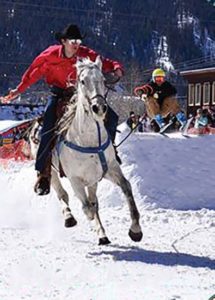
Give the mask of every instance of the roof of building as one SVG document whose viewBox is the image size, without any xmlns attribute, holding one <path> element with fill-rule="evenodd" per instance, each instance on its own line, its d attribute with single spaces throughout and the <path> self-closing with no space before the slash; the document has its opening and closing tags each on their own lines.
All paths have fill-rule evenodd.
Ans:
<svg viewBox="0 0 215 300">
<path fill-rule="evenodd" d="M 190 70 L 182 71 L 181 70 L 180 75 L 184 76 L 183 75 L 187 76 L 185 75 L 199 74 L 208 73 L 212 73 L 214 72 L 215 74 L 215 67 L 212 67 L 208 68 L 198 69 Z"/>
</svg>

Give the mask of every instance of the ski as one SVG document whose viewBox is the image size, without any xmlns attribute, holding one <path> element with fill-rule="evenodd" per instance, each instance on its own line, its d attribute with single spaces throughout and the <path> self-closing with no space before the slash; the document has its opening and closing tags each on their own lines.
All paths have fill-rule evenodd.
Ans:
<svg viewBox="0 0 215 300">
<path fill-rule="evenodd" d="M 159 138 L 157 137 L 164 138 L 171 138 L 167 135 L 169 134 L 157 132 L 142 132 L 140 133 L 135 133 L 135 135 L 137 135 L 141 136 L 145 138 L 156 138 L 154 137 Z"/>
<path fill-rule="evenodd" d="M 188 135 L 188 130 L 192 121 L 193 121 L 193 117 L 192 117 L 188 119 L 184 127 L 181 132 L 182 136 L 186 138 L 190 138 L 189 133 Z"/>
<path fill-rule="evenodd" d="M 185 139 L 192 138 L 192 134 L 191 136 L 188 132 L 188 130 L 193 119 L 193 117 L 188 119 L 182 131 L 166 132 L 168 128 L 172 125 L 173 122 L 171 121 L 163 127 L 161 129 L 159 132 L 146 132 L 142 134 L 146 137 L 156 137 L 160 136 L 161 137 L 173 139 L 176 138 L 180 138 L 180 137 Z"/>
<path fill-rule="evenodd" d="M 158 132 L 158 134 L 166 138 L 169 138 L 168 134 L 164 132 Z"/>
<path fill-rule="evenodd" d="M 170 119 L 169 123 L 168 123 L 161 128 L 159 132 L 161 134 L 165 134 L 167 130 L 173 123 L 172 119 L 171 121 Z"/>
</svg>

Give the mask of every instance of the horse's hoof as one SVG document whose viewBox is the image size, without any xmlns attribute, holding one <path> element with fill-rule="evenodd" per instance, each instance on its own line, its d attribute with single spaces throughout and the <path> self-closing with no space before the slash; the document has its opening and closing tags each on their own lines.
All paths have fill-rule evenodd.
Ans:
<svg viewBox="0 0 215 300">
<path fill-rule="evenodd" d="M 111 243 L 109 239 L 106 237 L 102 237 L 104 238 L 99 238 L 99 245 L 106 245 Z"/>
<path fill-rule="evenodd" d="M 67 228 L 75 226 L 77 223 L 77 222 L 74 217 L 71 217 L 65 220 L 65 224 L 64 224 L 66 228 L 67 226 Z"/>
<path fill-rule="evenodd" d="M 130 230 L 129 231 L 129 235 L 131 239 L 135 242 L 139 242 L 142 238 L 143 235 L 141 231 L 136 233 Z"/>
</svg>

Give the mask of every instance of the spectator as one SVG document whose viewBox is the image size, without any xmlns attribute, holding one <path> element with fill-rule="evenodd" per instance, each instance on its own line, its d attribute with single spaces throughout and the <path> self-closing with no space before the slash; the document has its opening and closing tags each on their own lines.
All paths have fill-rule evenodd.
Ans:
<svg viewBox="0 0 215 300">
<path fill-rule="evenodd" d="M 208 117 L 209 123 L 211 127 L 215 127 L 215 108 L 213 107 L 208 107 Z"/>
<path fill-rule="evenodd" d="M 208 111 L 207 109 L 203 109 L 199 108 L 198 110 L 197 108 L 197 112 L 195 117 L 195 121 L 194 128 L 199 130 L 199 133 L 205 133 L 207 132 L 208 122 L 208 116 L 207 118 Z"/>
<path fill-rule="evenodd" d="M 139 121 L 138 130 L 140 132 L 147 132 L 151 130 L 150 119 L 147 114 L 146 112 L 141 116 L 143 117 L 139 117 Z"/>
<path fill-rule="evenodd" d="M 143 117 L 142 117 L 139 115 L 136 116 L 137 127 L 137 131 L 139 132 L 143 132 L 143 126 L 144 122 Z"/>
<path fill-rule="evenodd" d="M 135 115 L 133 111 L 132 112 L 131 110 L 130 115 L 126 122 L 129 127 L 133 130 L 135 129 L 136 126 L 137 128 L 137 122 L 138 124 L 137 119 L 137 117 Z"/>
</svg>

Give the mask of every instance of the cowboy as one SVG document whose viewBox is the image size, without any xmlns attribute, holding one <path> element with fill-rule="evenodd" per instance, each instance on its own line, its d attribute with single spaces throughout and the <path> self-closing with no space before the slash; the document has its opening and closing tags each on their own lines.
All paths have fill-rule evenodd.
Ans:
<svg viewBox="0 0 215 300">
<path fill-rule="evenodd" d="M 68 88 L 75 84 L 77 79 L 76 74 L 76 69 L 75 65 L 78 58 L 84 58 L 89 57 L 93 62 L 98 55 L 95 51 L 87 47 L 81 45 L 85 35 L 82 35 L 77 25 L 70 24 L 61 32 L 55 33 L 55 38 L 61 45 L 54 45 L 49 47 L 36 57 L 33 62 L 24 74 L 21 81 L 17 87 L 10 91 L 9 95 L 5 97 L 6 101 L 16 98 L 20 94 L 26 91 L 26 89 L 38 81 L 39 79 L 44 78 L 47 83 L 51 88 L 51 95 L 48 100 L 47 106 L 45 112 L 43 125 L 41 133 L 41 140 L 37 154 L 35 168 L 37 171 L 37 181 L 34 190 L 39 195 L 44 195 L 48 194 L 50 190 L 51 168 L 51 162 L 52 142 L 54 135 L 54 129 L 57 118 L 56 113 L 56 109 L 58 101 L 62 96 L 64 92 L 68 90 Z M 102 64 L 103 72 L 113 72 L 117 77 L 122 77 L 123 73 L 123 68 L 120 63 L 106 58 L 102 58 Z M 109 130 L 109 123 L 112 126 L 109 133 L 113 142 L 115 135 L 112 127 L 116 128 L 118 120 L 118 117 L 114 111 L 109 107 L 107 115 L 107 124 L 106 129 Z"/>
<path fill-rule="evenodd" d="M 149 117 L 155 120 L 161 130 L 165 125 L 164 118 L 168 116 L 171 112 L 176 117 L 180 124 L 182 129 L 186 123 L 186 119 L 185 115 L 181 110 L 178 102 L 176 96 L 177 92 L 175 87 L 170 83 L 166 79 L 166 74 L 162 69 L 158 68 L 153 71 L 152 75 L 152 79 L 149 83 L 139 87 L 135 88 L 134 92 L 137 96 L 141 96 L 141 98 L 145 103 L 146 109 Z"/>
</svg>

